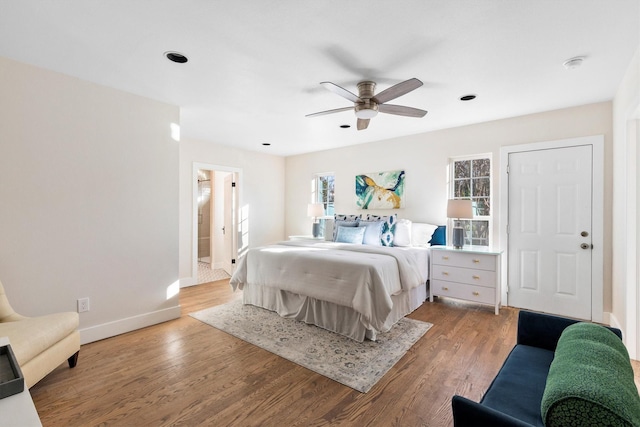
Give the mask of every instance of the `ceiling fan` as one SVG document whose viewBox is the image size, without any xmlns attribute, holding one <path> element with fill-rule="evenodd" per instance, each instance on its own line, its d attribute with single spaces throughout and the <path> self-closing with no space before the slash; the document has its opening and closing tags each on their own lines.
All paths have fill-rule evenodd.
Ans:
<svg viewBox="0 0 640 427">
<path fill-rule="evenodd" d="M 372 81 L 361 81 L 357 85 L 359 95 L 356 95 L 349 91 L 331 82 L 325 82 L 319 83 L 327 89 L 344 98 L 354 103 L 354 106 L 329 110 L 306 115 L 306 117 L 314 117 L 351 110 L 354 110 L 357 118 L 357 130 L 363 130 L 368 127 L 370 119 L 376 116 L 379 112 L 403 116 L 420 118 L 426 115 L 427 111 L 411 107 L 388 104 L 385 103 L 418 88 L 424 84 L 416 78 L 413 78 L 392 86 L 377 94 L 374 94 L 376 83 Z"/>
</svg>

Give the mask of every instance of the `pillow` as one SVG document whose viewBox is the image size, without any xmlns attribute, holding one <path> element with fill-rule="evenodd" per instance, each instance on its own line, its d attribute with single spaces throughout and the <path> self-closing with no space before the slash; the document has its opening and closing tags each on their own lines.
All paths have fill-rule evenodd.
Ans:
<svg viewBox="0 0 640 427">
<path fill-rule="evenodd" d="M 358 227 L 364 227 L 365 229 L 364 235 L 362 243 L 366 245 L 370 245 L 381 246 L 381 237 L 382 229 L 384 222 L 382 221 L 367 221 L 363 220 L 358 222 Z"/>
<path fill-rule="evenodd" d="M 413 222 L 411 226 L 411 242 L 413 246 L 427 246 L 434 232 L 439 226 L 426 223 L 419 223 Z"/>
<path fill-rule="evenodd" d="M 338 214 L 334 214 L 334 220 L 338 220 L 355 221 L 360 220 L 362 216 L 361 214 L 353 215 Z"/>
<path fill-rule="evenodd" d="M 640 426 L 640 398 L 634 382 L 634 375 L 626 348 L 618 336 L 605 327 L 591 323 L 579 322 L 566 328 L 560 336 L 549 371 L 541 403 L 541 413 L 544 424 L 549 427 L 560 426 Z"/>
<path fill-rule="evenodd" d="M 432 246 L 446 246 L 446 226 L 438 226 L 435 231 L 434 231 L 432 236 L 428 243 Z"/>
<path fill-rule="evenodd" d="M 407 246 L 411 246 L 411 234 L 412 222 L 407 219 L 398 219 L 393 239 L 393 245 L 406 247 Z"/>
<path fill-rule="evenodd" d="M 397 219 L 397 214 L 386 216 L 375 215 L 371 214 L 367 214 L 365 220 L 370 221 L 375 221 L 380 220 L 384 222 L 381 234 L 381 246 L 394 246 L 393 242 Z"/>
<path fill-rule="evenodd" d="M 337 234 L 339 226 L 340 227 L 357 227 L 358 225 L 358 220 L 347 221 L 345 220 L 335 220 L 334 223 L 333 228 L 333 232 L 332 241 L 336 241 Z"/>
<path fill-rule="evenodd" d="M 362 244 L 364 235 L 366 228 L 364 227 L 352 227 L 338 226 L 337 229 L 336 242 L 358 244 Z"/>
<path fill-rule="evenodd" d="M 325 219 L 324 228 L 324 239 L 327 241 L 332 241 L 333 237 L 334 237 L 333 233 L 334 229 L 334 220 L 330 218 L 326 218 L 328 219 Z"/>
</svg>

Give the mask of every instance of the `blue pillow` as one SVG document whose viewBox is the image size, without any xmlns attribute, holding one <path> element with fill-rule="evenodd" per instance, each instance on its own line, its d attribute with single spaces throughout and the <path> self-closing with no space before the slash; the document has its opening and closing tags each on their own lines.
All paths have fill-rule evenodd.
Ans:
<svg viewBox="0 0 640 427">
<path fill-rule="evenodd" d="M 342 226 L 345 227 L 357 227 L 359 222 L 356 218 L 356 220 L 336 220 L 334 221 L 333 232 L 333 239 L 331 240 L 336 241 L 337 236 L 338 228 Z"/>
<path fill-rule="evenodd" d="M 446 226 L 441 226 L 437 227 L 428 243 L 432 246 L 446 246 Z"/>
<path fill-rule="evenodd" d="M 393 239 L 394 237 L 397 219 L 397 214 L 393 214 L 388 216 L 382 216 L 378 215 L 368 214 L 365 218 L 366 221 L 374 221 L 379 220 L 384 221 L 382 230 L 381 235 L 381 246 L 393 246 Z"/>
<path fill-rule="evenodd" d="M 340 226 L 339 225 L 335 242 L 359 244 L 362 244 L 365 231 L 367 227 L 348 227 Z"/>
<path fill-rule="evenodd" d="M 358 227 L 362 227 L 365 228 L 362 244 L 369 245 L 382 246 L 381 239 L 382 229 L 385 221 L 365 221 L 363 220 L 359 222 Z"/>
</svg>

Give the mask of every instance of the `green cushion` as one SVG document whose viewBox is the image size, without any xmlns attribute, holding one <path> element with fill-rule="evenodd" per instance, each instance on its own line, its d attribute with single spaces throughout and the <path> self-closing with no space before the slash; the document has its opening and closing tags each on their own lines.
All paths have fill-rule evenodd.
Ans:
<svg viewBox="0 0 640 427">
<path fill-rule="evenodd" d="M 559 339 L 554 358 L 551 364 L 541 404 L 542 419 L 547 427 L 554 426 L 640 426 L 640 397 L 634 382 L 634 376 L 627 351 L 620 339 L 608 329 L 596 324 L 586 323 L 577 323 L 566 328 Z"/>
</svg>

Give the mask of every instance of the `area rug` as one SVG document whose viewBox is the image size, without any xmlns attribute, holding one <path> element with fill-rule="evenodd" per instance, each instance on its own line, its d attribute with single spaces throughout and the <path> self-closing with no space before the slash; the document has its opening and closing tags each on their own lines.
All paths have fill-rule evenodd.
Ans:
<svg viewBox="0 0 640 427">
<path fill-rule="evenodd" d="M 302 366 L 361 392 L 365 393 L 371 389 L 417 341 L 431 328 L 432 324 L 403 317 L 389 332 L 378 334 L 376 342 L 366 340 L 361 343 L 315 326 L 291 319 L 282 318 L 276 313 L 250 305 L 243 305 L 240 299 L 230 303 L 203 310 L 190 314 L 196 319 Z"/>
</svg>

